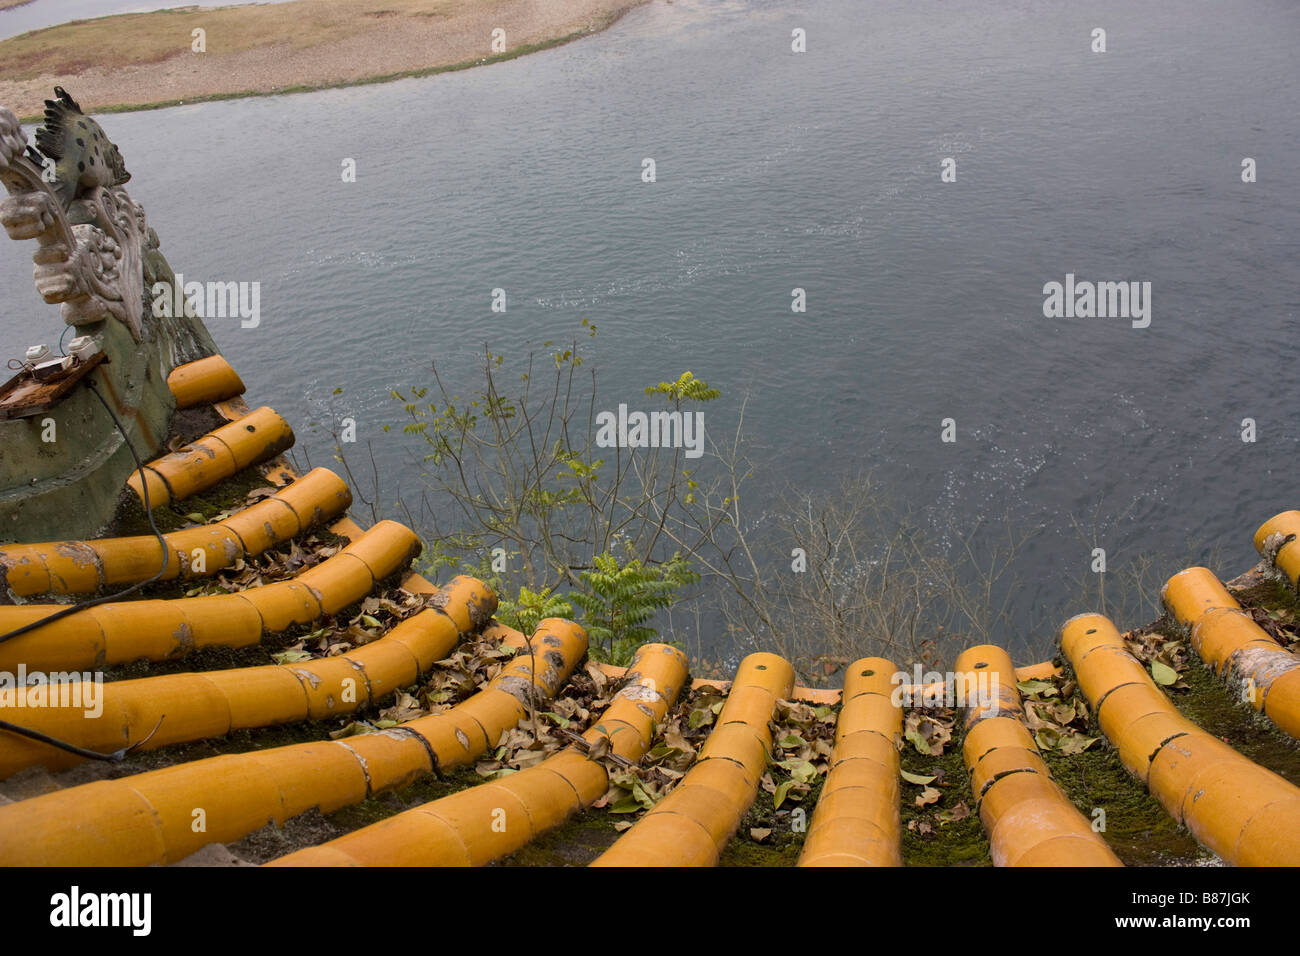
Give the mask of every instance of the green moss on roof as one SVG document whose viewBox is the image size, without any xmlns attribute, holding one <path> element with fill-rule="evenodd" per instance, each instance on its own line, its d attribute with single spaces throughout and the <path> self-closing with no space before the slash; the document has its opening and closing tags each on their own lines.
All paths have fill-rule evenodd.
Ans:
<svg viewBox="0 0 1300 956">
<path fill-rule="evenodd" d="M 971 813 L 966 819 L 934 826 L 933 807 L 917 808 L 915 798 L 921 788 L 903 783 L 900 803 L 901 825 L 901 852 L 905 866 L 992 866 L 989 843 L 979 819 L 962 755 L 962 735 L 955 734 L 939 757 L 922 755 L 910 744 L 905 745 L 899 757 L 902 771 L 924 776 L 941 775 L 941 808 L 951 810 L 963 802 Z M 929 834 L 908 828 L 910 823 L 917 822 L 918 826 L 922 820 L 929 821 L 934 828 Z"/>
</svg>

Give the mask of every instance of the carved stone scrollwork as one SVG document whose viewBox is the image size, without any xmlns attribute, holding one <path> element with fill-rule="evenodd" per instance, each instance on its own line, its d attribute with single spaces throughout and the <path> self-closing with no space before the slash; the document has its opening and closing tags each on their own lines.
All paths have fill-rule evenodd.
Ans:
<svg viewBox="0 0 1300 956">
<path fill-rule="evenodd" d="M 27 140 L 14 114 L 0 106 L 0 180 L 10 195 L 0 203 L 0 222 L 12 239 L 37 239 L 39 248 L 33 257 L 36 288 L 47 303 L 61 303 L 63 318 L 69 324 L 85 325 L 113 318 L 125 324 L 137 342 L 142 339 L 143 265 L 148 233 L 143 209 L 133 201 L 121 185 L 78 185 L 66 207 L 55 187 L 43 174 L 44 169 L 32 161 Z"/>
<path fill-rule="evenodd" d="M 199 316 L 153 314 L 153 284 L 177 282 L 140 205 L 123 188 L 131 178 L 120 153 L 105 131 L 63 88 L 56 87 L 31 145 L 11 110 L 0 108 L 0 222 L 12 239 L 36 240 L 34 280 L 44 301 L 61 304 L 62 318 L 99 345 L 97 355 L 68 369 L 68 388 L 49 398 L 39 417 L 7 414 L 30 410 L 35 375 L 24 368 L 0 388 L 0 537 L 0 541 L 87 537 L 102 533 L 117 513 L 123 488 L 135 465 L 134 453 L 149 459 L 165 450 L 175 404 L 167 379 L 175 367 L 216 353 L 216 346 Z M 96 397 L 78 385 L 92 372 L 117 421 L 105 414 Z M 69 439 L 50 443 L 36 426 L 47 415 Z"/>
</svg>

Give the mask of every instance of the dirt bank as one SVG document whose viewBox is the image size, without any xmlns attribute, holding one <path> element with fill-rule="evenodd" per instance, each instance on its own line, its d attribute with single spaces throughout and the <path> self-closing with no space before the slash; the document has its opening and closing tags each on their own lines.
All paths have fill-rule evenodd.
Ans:
<svg viewBox="0 0 1300 956">
<path fill-rule="evenodd" d="M 37 116 L 55 84 L 65 86 L 89 112 L 145 108 L 177 103 L 368 83 L 473 66 L 545 48 L 604 29 L 628 9 L 647 0 L 296 0 L 290 3 L 213 8 L 189 7 L 76 21 L 0 41 L 0 102 L 24 118 Z M 494 30 L 504 30 L 504 52 L 494 48 Z M 195 30 L 201 30 L 205 52 L 195 52 Z"/>
</svg>

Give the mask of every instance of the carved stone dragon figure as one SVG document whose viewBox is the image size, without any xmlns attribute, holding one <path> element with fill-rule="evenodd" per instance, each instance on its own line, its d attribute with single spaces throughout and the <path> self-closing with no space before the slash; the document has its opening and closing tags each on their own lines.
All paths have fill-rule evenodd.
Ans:
<svg viewBox="0 0 1300 956">
<path fill-rule="evenodd" d="M 143 207 L 132 200 L 123 185 L 131 178 L 120 153 L 96 121 L 85 115 L 76 101 L 62 87 L 55 87 L 55 99 L 46 100 L 43 126 L 36 131 L 36 148 L 29 145 L 15 114 L 0 106 L 0 180 L 10 195 L 0 203 L 0 221 L 12 239 L 36 239 L 40 247 L 34 255 L 36 288 L 47 303 L 60 303 L 65 323 L 82 326 L 114 319 L 126 325 L 137 343 L 146 337 L 152 319 L 144 292 L 156 281 L 172 282 L 173 273 L 160 252 L 157 234 L 148 227 Z M 164 331 L 173 362 L 185 361 L 216 350 L 205 329 L 182 320 Z"/>
<path fill-rule="evenodd" d="M 35 286 L 46 303 L 60 304 L 64 321 L 94 341 L 103 357 L 93 371 L 97 391 L 111 404 L 116 420 L 107 415 L 95 395 L 78 384 L 32 411 L 26 367 L 0 388 L 0 508 L 0 541 L 84 537 L 106 527 L 114 516 L 128 475 L 135 468 L 131 450 L 150 458 L 165 446 L 175 405 L 166 380 L 174 367 L 217 352 L 203 321 L 192 314 L 154 316 L 150 292 L 157 281 L 175 285 L 175 277 L 141 208 L 124 189 L 130 178 L 119 150 L 65 89 L 56 87 L 32 146 L 14 114 L 0 106 L 0 181 L 9 195 L 0 202 L 0 222 L 13 240 L 35 239 Z M 65 439 L 50 444 L 41 437 L 41 422 L 50 422 Z M 0 308 L 16 307 L 17 298 L 0 297 Z M 33 343 L 4 343 L 7 349 Z"/>
</svg>

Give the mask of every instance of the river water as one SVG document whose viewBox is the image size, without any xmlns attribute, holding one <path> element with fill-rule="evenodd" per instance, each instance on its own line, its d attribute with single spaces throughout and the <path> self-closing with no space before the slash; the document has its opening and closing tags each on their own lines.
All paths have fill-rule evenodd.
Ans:
<svg viewBox="0 0 1300 956">
<path fill-rule="evenodd" d="M 1194 558 L 1231 577 L 1254 561 L 1251 533 L 1268 516 L 1300 504 L 1291 373 L 1297 354 L 1300 150 L 1295 147 L 1300 8 L 1288 0 L 1131 2 L 677 0 L 638 8 L 601 36 L 491 67 L 384 85 L 105 117 L 172 266 L 189 278 L 261 282 L 261 326 L 211 319 L 213 335 L 249 385 L 249 397 L 287 414 L 314 463 L 329 463 L 321 411 L 336 386 L 335 413 L 356 416 L 362 441 L 373 439 L 387 496 L 416 491 L 412 441 L 378 427 L 401 419 L 388 390 L 428 382 L 431 358 L 454 370 L 490 342 L 498 353 L 577 334 L 582 317 L 595 321 L 605 406 L 644 406 L 643 387 L 688 369 L 725 392 L 710 408 L 709 429 L 724 435 L 744 398 L 755 466 L 751 516 L 777 516 L 791 505 L 778 488 L 824 489 L 868 469 L 886 493 L 936 530 L 981 524 L 978 541 L 1036 528 L 1017 560 L 1003 642 L 1023 661 L 1048 653 L 1061 620 L 1088 607 L 1070 586 L 1104 546 L 1112 573 L 1150 556 L 1159 579 Z M 1044 283 L 1078 279 L 1151 282 L 1150 327 L 1122 318 L 1045 318 Z M 8 352 L 59 333 L 58 318 L 36 298 L 24 249 L 0 259 L 0 286 L 10 292 L 0 328 Z M 506 289 L 508 313 L 490 312 L 490 291 Z M 1242 158 L 1257 160 L 1258 182 L 1241 182 Z M 807 313 L 791 313 L 792 288 L 806 289 Z M 807 30 L 807 53 L 790 52 L 793 28 Z M 341 182 L 342 159 L 357 160 L 357 182 Z M 956 182 L 941 183 L 941 160 L 956 160 Z M 641 182 L 643 158 L 655 159 L 657 183 Z M 1095 27 L 1106 29 L 1107 52 L 1090 51 Z M 1255 419 L 1258 441 L 1242 442 L 1242 419 Z M 941 442 L 941 421 L 952 418 L 957 441 Z"/>
</svg>

